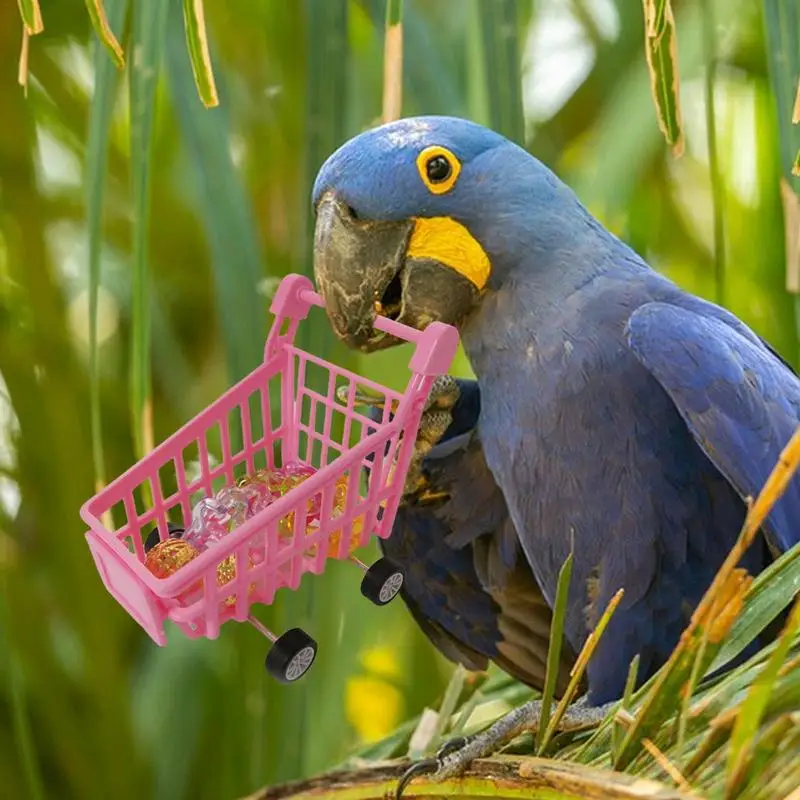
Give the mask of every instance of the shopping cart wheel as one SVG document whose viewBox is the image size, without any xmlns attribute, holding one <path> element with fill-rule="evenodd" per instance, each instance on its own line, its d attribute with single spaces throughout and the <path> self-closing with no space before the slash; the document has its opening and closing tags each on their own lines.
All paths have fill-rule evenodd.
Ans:
<svg viewBox="0 0 800 800">
<path fill-rule="evenodd" d="M 148 536 L 145 542 L 144 549 L 146 553 L 160 541 L 159 531 L 157 527 L 155 527 Z M 184 528 L 168 521 L 167 526 L 170 539 L 171 538 L 180 538 L 184 532 Z"/>
<path fill-rule="evenodd" d="M 317 651 L 317 642 L 299 628 L 295 628 L 287 631 L 276 640 L 267 655 L 265 665 L 268 673 L 282 683 L 286 684 L 296 681 L 310 669 L 315 659 Z"/>
<path fill-rule="evenodd" d="M 374 604 L 380 606 L 386 605 L 394 599 L 401 590 L 404 580 L 404 575 L 401 568 L 387 558 L 381 558 L 370 566 L 363 578 L 361 585 L 361 593 Z"/>
</svg>

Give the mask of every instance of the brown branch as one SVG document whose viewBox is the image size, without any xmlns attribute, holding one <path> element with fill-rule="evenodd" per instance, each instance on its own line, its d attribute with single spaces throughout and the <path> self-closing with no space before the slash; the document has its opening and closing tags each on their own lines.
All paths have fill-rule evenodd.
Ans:
<svg viewBox="0 0 800 800">
<path fill-rule="evenodd" d="M 481 797 L 506 798 L 553 798 L 553 791 L 575 800 L 641 800 L 644 796 L 651 800 L 690 800 L 691 796 L 653 780 L 564 762 L 532 757 L 501 756 L 475 761 L 461 778 L 436 782 L 423 777 L 416 778 L 403 795 L 408 800 L 419 797 L 477 798 Z M 274 787 L 268 787 L 242 800 L 299 800 L 315 798 L 331 798 L 335 800 L 382 800 L 393 797 L 398 778 L 409 765 L 409 761 L 380 763 L 356 770 L 331 772 L 310 779 Z"/>
</svg>

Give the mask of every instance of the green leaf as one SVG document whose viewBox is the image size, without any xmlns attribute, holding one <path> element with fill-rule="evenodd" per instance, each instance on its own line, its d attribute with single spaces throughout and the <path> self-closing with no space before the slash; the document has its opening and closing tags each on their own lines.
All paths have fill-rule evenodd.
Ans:
<svg viewBox="0 0 800 800">
<path fill-rule="evenodd" d="M 209 51 L 208 37 L 206 27 L 203 0 L 183 0 L 183 6 L 186 34 L 186 39 L 197 89 L 202 101 L 206 107 L 216 107 L 219 103 Z"/>
<path fill-rule="evenodd" d="M 715 301 L 723 306 L 725 298 L 725 186 L 721 170 L 717 139 L 716 111 L 715 96 L 717 61 L 716 29 L 714 9 L 712 0 L 706 0 L 702 3 L 705 52 L 705 87 L 706 133 L 709 157 L 709 174 L 712 190 L 714 222 L 714 253 Z"/>
<path fill-rule="evenodd" d="M 647 6 L 645 12 L 647 23 L 647 35 L 655 37 L 660 37 L 664 32 L 667 26 L 667 13 L 670 0 L 646 0 Z"/>
<path fill-rule="evenodd" d="M 800 75 L 800 10 L 795 3 L 788 3 L 783 0 L 764 0 L 763 4 L 766 32 L 766 53 L 776 112 L 783 175 L 797 188 L 797 182 L 792 179 L 800 152 L 800 126 L 792 124 L 793 112 Z"/>
<path fill-rule="evenodd" d="M 730 792 L 741 779 L 746 768 L 756 735 L 766 707 L 774 688 L 780 670 L 786 660 L 794 636 L 800 629 L 800 600 L 794 606 L 779 641 L 764 670 L 749 690 L 747 697 L 738 710 L 736 722 L 731 738 L 727 762 L 727 787 Z"/>
<path fill-rule="evenodd" d="M 116 66 L 121 69 L 125 64 L 125 58 L 121 47 L 113 31 L 113 27 L 117 27 L 117 25 L 110 25 L 103 2 L 103 0 L 85 0 L 87 9 L 91 20 L 97 34 L 110 54 Z M 109 6 L 114 5 L 109 0 Z"/>
<path fill-rule="evenodd" d="M 742 598 L 750 582 L 749 576 L 742 570 L 735 570 L 713 595 L 708 590 L 704 599 L 706 612 L 698 617 L 697 609 L 691 628 L 684 632 L 670 658 L 649 683 L 646 696 L 637 712 L 635 720 L 627 732 L 614 761 L 615 769 L 626 769 L 639 752 L 642 740 L 646 737 L 652 738 L 665 722 L 679 710 L 681 693 L 686 682 L 696 669 L 702 674 L 719 649 L 721 643 L 741 609 Z"/>
<path fill-rule="evenodd" d="M 560 670 L 566 612 L 574 559 L 574 555 L 571 551 L 559 572 L 556 594 L 550 631 L 546 670 L 545 684 L 542 692 L 540 721 L 535 740 L 535 747 L 537 754 L 541 753 L 545 733 L 550 720 L 551 707 L 556 688 L 558 676 Z"/>
<path fill-rule="evenodd" d="M 439 708 L 435 729 L 431 741 L 431 747 L 438 746 L 450 723 L 465 686 L 467 673 L 463 666 L 457 665 L 452 675 Z"/>
<path fill-rule="evenodd" d="M 386 0 L 386 24 L 387 28 L 396 25 L 401 24 L 403 13 L 403 0 Z"/>
<path fill-rule="evenodd" d="M 133 200 L 133 249 L 131 379 L 130 384 L 134 437 L 137 455 L 140 459 L 152 447 L 151 371 L 150 287 L 148 259 L 151 164 L 151 144 L 155 112 L 156 92 L 166 31 L 167 15 L 170 4 L 159 0 L 141 0 L 132 5 L 132 49 L 137 55 L 132 61 L 130 71 L 130 86 L 131 177 Z"/>
<path fill-rule="evenodd" d="M 639 653 L 633 659 L 630 664 L 622 698 L 619 710 L 623 712 L 629 712 L 631 707 L 638 676 L 640 660 Z M 612 728 L 611 741 L 611 754 L 612 758 L 616 758 L 623 740 L 624 727 L 616 721 Z"/>
<path fill-rule="evenodd" d="M 677 40 L 674 17 L 672 11 L 670 0 L 643 0 L 645 16 L 646 42 L 645 46 L 647 63 L 651 79 L 651 89 L 657 112 L 660 128 L 676 157 L 682 155 L 684 146 L 680 102 L 677 57 Z"/>
<path fill-rule="evenodd" d="M 712 673 L 738 656 L 761 632 L 765 630 L 792 601 L 800 589 L 800 545 L 796 545 L 777 559 L 756 577 L 744 598 L 744 606 L 725 641 L 706 672 Z"/>
<path fill-rule="evenodd" d="M 202 218 L 211 254 L 216 309 L 220 319 L 230 382 L 237 382 L 261 362 L 266 331 L 266 302 L 256 291 L 262 275 L 261 258 L 253 211 L 232 159 L 229 144 L 231 127 L 227 111 L 220 107 L 207 111 L 198 105 L 187 89 L 192 84 L 190 64 L 182 38 L 177 35 L 181 25 L 176 13 L 172 13 L 165 59 L 172 101 L 194 180 L 192 195 Z"/>
<path fill-rule="evenodd" d="M 404 52 L 404 83 L 407 88 L 406 114 L 409 106 L 413 102 L 415 113 L 463 115 L 466 111 L 465 96 L 453 68 L 448 62 L 449 50 L 442 42 L 445 31 L 431 29 L 422 13 L 422 9 L 408 2 L 403 8 Z M 383 33 L 386 13 L 385 0 L 359 0 L 372 21 L 376 31 Z M 459 40 L 453 36 L 453 45 L 457 44 Z"/>
<path fill-rule="evenodd" d="M 85 174 L 87 221 L 89 253 L 89 369 L 93 464 L 96 482 L 103 484 L 106 477 L 102 430 L 98 342 L 98 293 L 101 282 L 101 261 L 103 241 L 103 204 L 109 145 L 109 135 L 119 73 L 96 45 L 93 60 L 95 75 L 95 85 L 90 108 Z M 129 0 L 107 0 L 109 23 L 113 28 L 120 28 L 124 22 Z"/>
<path fill-rule="evenodd" d="M 611 598 L 593 630 L 587 638 L 581 651 L 578 655 L 571 672 L 569 682 L 546 729 L 541 741 L 541 751 L 544 752 L 558 730 L 560 722 L 574 698 L 578 688 L 582 680 L 588 664 L 600 641 L 612 617 L 624 596 L 624 589 L 619 589 L 615 595 Z"/>
<path fill-rule="evenodd" d="M 483 37 L 485 75 L 489 105 L 489 126 L 512 140 L 524 146 L 525 131 L 521 87 L 521 69 L 517 14 L 519 4 L 514 0 L 491 0 L 479 3 L 480 25 Z"/>
<path fill-rule="evenodd" d="M 3 646 L 0 662 L 7 686 L 7 701 L 10 706 L 11 725 L 16 746 L 16 756 L 19 760 L 25 784 L 31 800 L 45 800 L 44 780 L 38 755 L 26 690 L 21 656 L 13 649 L 6 633 L 8 629 L 7 616 L 9 612 L 9 605 L 7 601 L 8 584 L 5 575 L 0 575 L 0 640 Z"/>
<path fill-rule="evenodd" d="M 34 35 L 42 32 L 43 28 L 43 23 L 39 4 L 38 0 L 18 0 L 21 16 L 25 26 L 29 35 Z"/>
</svg>

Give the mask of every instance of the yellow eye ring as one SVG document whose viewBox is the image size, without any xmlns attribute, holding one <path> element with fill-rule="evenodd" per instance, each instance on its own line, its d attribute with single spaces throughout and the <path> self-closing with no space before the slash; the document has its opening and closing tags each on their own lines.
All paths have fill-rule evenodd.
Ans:
<svg viewBox="0 0 800 800">
<path fill-rule="evenodd" d="M 416 162 L 419 174 L 423 182 L 431 193 L 439 195 L 450 191 L 458 179 L 461 169 L 461 165 L 457 157 L 446 148 L 439 146 L 431 146 L 422 150 L 417 157 Z"/>
</svg>

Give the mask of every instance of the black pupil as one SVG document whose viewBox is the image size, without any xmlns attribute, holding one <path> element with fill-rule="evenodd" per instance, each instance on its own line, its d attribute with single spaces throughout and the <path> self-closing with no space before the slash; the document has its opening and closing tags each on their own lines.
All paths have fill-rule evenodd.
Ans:
<svg viewBox="0 0 800 800">
<path fill-rule="evenodd" d="M 430 181 L 436 183 L 446 180 L 451 175 L 451 167 L 449 161 L 443 156 L 436 156 L 427 161 L 427 175 Z"/>
</svg>

